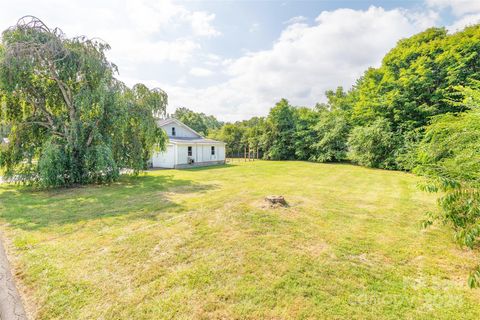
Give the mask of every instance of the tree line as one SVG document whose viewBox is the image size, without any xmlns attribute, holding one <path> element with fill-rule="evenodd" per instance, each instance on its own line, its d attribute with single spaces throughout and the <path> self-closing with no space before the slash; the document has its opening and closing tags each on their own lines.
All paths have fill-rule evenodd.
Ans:
<svg viewBox="0 0 480 320">
<path fill-rule="evenodd" d="M 401 40 L 383 59 L 380 68 L 370 68 L 359 78 L 351 89 L 346 91 L 341 87 L 326 92 L 327 103 L 318 103 L 314 108 L 292 106 L 285 98 L 274 106 L 266 117 L 255 117 L 249 120 L 226 124 L 219 129 L 211 131 L 210 136 L 226 141 L 231 152 L 242 151 L 245 146 L 262 149 L 265 159 L 278 160 L 293 159 L 326 162 L 348 160 L 365 166 L 388 169 L 412 170 L 415 166 L 412 151 L 424 136 L 425 130 L 436 116 L 449 113 L 457 115 L 472 108 L 463 103 L 465 93 L 460 87 L 475 88 L 474 80 L 480 80 L 480 51 L 479 26 L 474 26 L 450 35 L 444 28 L 431 28 L 410 38 Z"/>
</svg>

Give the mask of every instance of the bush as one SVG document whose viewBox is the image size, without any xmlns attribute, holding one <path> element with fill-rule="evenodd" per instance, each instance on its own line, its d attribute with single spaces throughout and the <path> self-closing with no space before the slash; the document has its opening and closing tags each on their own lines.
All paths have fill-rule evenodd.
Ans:
<svg viewBox="0 0 480 320">
<path fill-rule="evenodd" d="M 395 155 L 395 160 L 397 169 L 408 171 L 412 171 L 418 164 L 418 152 L 419 144 L 424 135 L 423 130 L 417 129 L 403 134 L 403 141 L 401 146 L 396 150 Z"/>
<path fill-rule="evenodd" d="M 378 119 L 370 125 L 363 127 L 355 127 L 352 131 L 348 139 L 348 144 L 349 150 L 348 157 L 354 162 L 361 165 L 378 168 L 394 168 L 394 161 L 393 152 L 395 143 L 394 142 L 395 136 L 391 130 L 389 122 L 385 119 L 381 118 Z"/>
<path fill-rule="evenodd" d="M 346 159 L 348 147 L 347 146 L 347 142 L 349 130 L 349 126 L 347 121 L 341 112 L 324 112 L 316 126 L 314 128 L 319 138 L 318 142 L 314 144 L 315 155 L 313 160 L 321 162 L 340 161 Z"/>
</svg>

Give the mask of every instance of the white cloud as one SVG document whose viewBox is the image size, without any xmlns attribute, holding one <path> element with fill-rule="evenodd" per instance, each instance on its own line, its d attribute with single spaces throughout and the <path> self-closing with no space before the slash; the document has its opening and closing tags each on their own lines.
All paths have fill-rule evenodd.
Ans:
<svg viewBox="0 0 480 320">
<path fill-rule="evenodd" d="M 160 0 L 156 1 L 146 0 L 126 0 L 127 15 L 136 25 L 137 29 L 150 33 L 164 29 L 169 29 L 177 27 L 183 24 L 189 24 L 194 35 L 203 36 L 217 36 L 221 34 L 212 24 L 213 20 L 215 19 L 215 15 L 204 11 L 191 11 L 181 5 L 177 4 L 171 0 Z"/>
<path fill-rule="evenodd" d="M 428 10 L 424 12 L 407 11 L 406 13 L 411 21 L 411 22 L 415 27 L 421 29 L 419 30 L 423 30 L 434 26 L 434 23 L 440 20 L 440 16 L 438 12 L 434 10 Z"/>
<path fill-rule="evenodd" d="M 139 63 L 152 63 L 172 62 L 184 64 L 191 60 L 193 55 L 197 49 L 201 48 L 200 44 L 192 39 L 184 38 L 180 38 L 169 41 L 162 40 L 151 42 L 144 39 L 140 39 L 136 33 L 127 30 L 122 34 L 108 36 L 109 42 L 112 46 L 112 50 L 108 54 L 111 60 L 120 65 L 121 71 L 130 66 L 134 67 Z M 133 42 L 135 45 L 131 46 Z"/>
<path fill-rule="evenodd" d="M 100 38 L 110 44 L 112 48 L 107 54 L 112 61 L 118 65 L 122 76 L 141 78 L 141 65 L 152 65 L 164 63 L 174 63 L 182 66 L 192 61 L 192 59 L 202 48 L 201 42 L 204 37 L 209 38 L 221 34 L 213 25 L 215 15 L 204 11 L 191 10 L 186 7 L 171 0 L 106 0 L 102 1 L 90 0 L 67 1 L 53 0 L 43 0 L 40 5 L 37 0 L 17 0 L 15 1 L 0 1 L 0 21 L 3 29 L 15 24 L 18 18 L 28 13 L 39 17 L 49 26 L 59 26 L 70 37 L 81 35 Z"/>
<path fill-rule="evenodd" d="M 211 23 L 215 18 L 215 14 L 210 14 L 206 12 L 202 11 L 195 12 L 189 13 L 189 17 L 194 34 L 201 36 L 217 36 L 222 34 L 212 26 Z"/>
<path fill-rule="evenodd" d="M 466 27 L 471 25 L 480 23 L 480 13 L 476 14 L 472 14 L 466 15 L 457 20 L 451 25 L 446 28 L 451 32 L 454 32 L 459 31 Z"/>
<path fill-rule="evenodd" d="M 480 11 L 480 1 L 476 0 L 426 0 L 427 4 L 431 7 L 441 9 L 449 8 L 452 10 L 453 14 L 457 16 L 461 16 L 466 14 L 479 13 Z"/>
<path fill-rule="evenodd" d="M 218 55 L 210 53 L 209 53 L 204 56 L 203 60 L 206 65 L 213 66 L 219 66 L 222 62 L 222 58 Z"/>
<path fill-rule="evenodd" d="M 340 9 L 333 11 L 324 11 L 318 16 L 315 25 L 293 24 L 286 27 L 270 49 L 246 54 L 242 57 L 226 62 L 226 72 L 230 77 L 227 81 L 201 89 L 188 88 L 175 86 L 163 86 L 169 94 L 171 112 L 178 106 L 189 106 L 205 113 L 218 115 L 224 120 L 236 120 L 258 115 L 265 115 L 275 102 L 284 97 L 288 98 L 293 104 L 311 106 L 324 98 L 324 92 L 339 85 L 349 88 L 360 75 L 370 66 L 378 66 L 385 53 L 394 46 L 399 39 L 412 35 L 435 23 L 437 15 L 414 13 L 401 9 L 387 10 L 372 6 L 367 10 Z"/>
<path fill-rule="evenodd" d="M 211 70 L 203 68 L 197 67 L 193 67 L 195 68 L 191 68 L 189 72 L 191 75 L 199 77 L 207 77 L 212 75 L 213 73 Z"/>
<path fill-rule="evenodd" d="M 303 16 L 295 16 L 284 22 L 284 24 L 289 24 L 304 23 L 308 21 L 308 18 L 307 18 Z"/>
<path fill-rule="evenodd" d="M 446 27 L 450 32 L 455 32 L 461 30 L 467 26 L 475 24 L 480 23 L 480 0 L 426 0 L 428 6 L 433 9 L 438 10 L 446 9 L 450 10 L 457 19 L 450 25 Z"/>
</svg>

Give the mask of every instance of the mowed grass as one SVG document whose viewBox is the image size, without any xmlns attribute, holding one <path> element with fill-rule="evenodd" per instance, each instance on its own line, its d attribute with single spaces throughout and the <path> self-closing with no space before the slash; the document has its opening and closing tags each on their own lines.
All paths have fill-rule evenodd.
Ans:
<svg viewBox="0 0 480 320">
<path fill-rule="evenodd" d="M 435 197 L 417 190 L 418 177 L 405 173 L 369 169 L 348 165 L 320 164 L 301 162 L 271 162 L 258 161 L 208 168 L 151 171 L 140 177 L 123 177 L 120 182 L 107 186 L 94 186 L 45 192 L 5 185 L 0 186 L 0 221 L 14 258 L 14 268 L 37 318 L 42 319 L 301 319 L 340 318 L 357 319 L 480 318 L 480 292 L 466 287 L 467 274 L 477 261 L 476 255 L 455 245 L 450 230 L 442 225 L 422 231 L 421 222 L 426 211 L 435 209 Z M 264 206 L 263 197 L 272 194 L 285 195 L 290 207 L 273 209 Z"/>
</svg>

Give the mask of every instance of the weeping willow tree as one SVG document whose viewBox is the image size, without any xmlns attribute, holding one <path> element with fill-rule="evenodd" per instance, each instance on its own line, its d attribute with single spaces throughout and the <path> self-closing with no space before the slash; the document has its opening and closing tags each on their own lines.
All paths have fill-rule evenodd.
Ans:
<svg viewBox="0 0 480 320">
<path fill-rule="evenodd" d="M 0 166 L 5 172 L 5 176 L 20 181 L 48 186 L 67 186 L 76 184 L 109 182 L 118 178 L 120 168 L 130 168 L 137 172 L 144 167 L 154 147 L 164 148 L 166 138 L 155 124 L 155 116 L 166 112 L 167 94 L 159 89 L 149 90 L 146 86 L 139 84 L 130 89 L 114 77 L 118 68 L 107 60 L 105 53 L 110 47 L 102 41 L 83 37 L 67 38 L 59 28 L 51 29 L 35 17 L 28 16 L 19 20 L 17 24 L 3 32 L 0 50 L 0 96 L 1 102 L 0 121 L 9 128 L 8 143 L 2 145 L 0 152 Z"/>
</svg>

